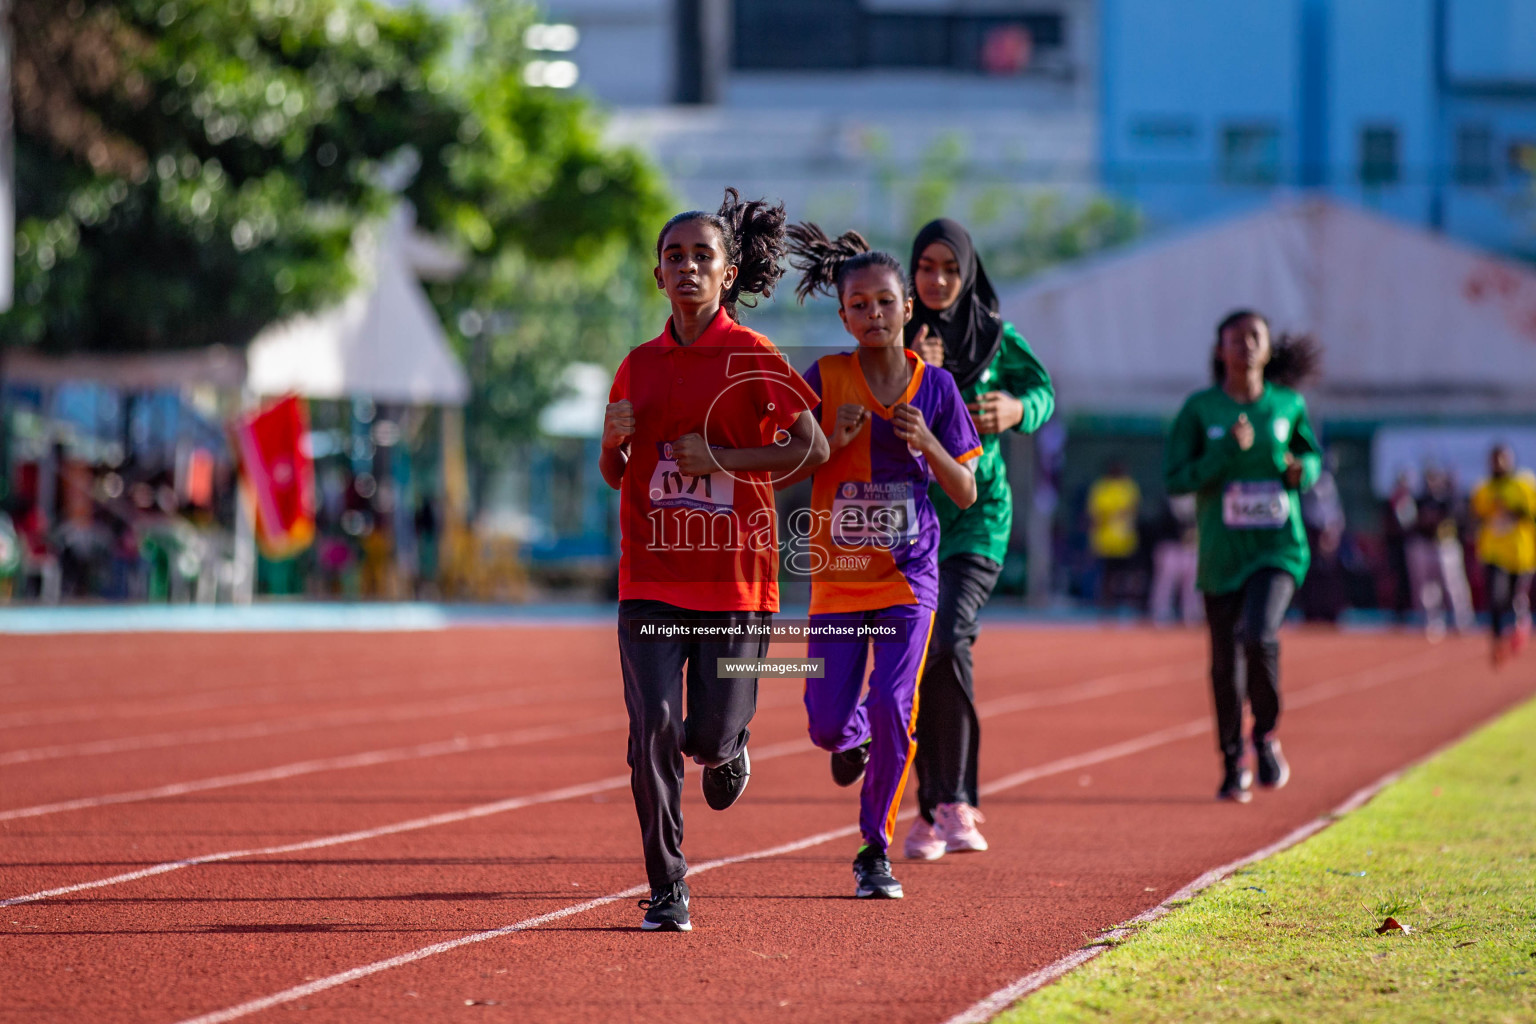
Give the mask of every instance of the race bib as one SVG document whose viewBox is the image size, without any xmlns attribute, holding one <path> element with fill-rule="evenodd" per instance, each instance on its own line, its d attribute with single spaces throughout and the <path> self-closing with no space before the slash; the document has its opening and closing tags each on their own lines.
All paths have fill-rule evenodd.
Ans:
<svg viewBox="0 0 1536 1024">
<path fill-rule="evenodd" d="M 834 543 L 843 546 L 875 545 L 889 548 L 911 540 L 916 533 L 916 511 L 912 485 L 908 482 L 845 482 L 838 485 L 832 508 L 832 535 Z"/>
<path fill-rule="evenodd" d="M 1271 529 L 1283 527 L 1288 523 L 1290 508 L 1290 495 L 1280 481 L 1235 481 L 1227 485 L 1223 497 L 1223 522 L 1229 529 Z"/>
<path fill-rule="evenodd" d="M 670 442 L 658 443 L 658 461 L 651 478 L 648 489 L 652 507 L 668 507 L 689 508 L 712 512 L 727 512 L 734 508 L 734 478 L 724 471 L 718 471 L 702 476 L 693 476 L 679 471 Z"/>
</svg>

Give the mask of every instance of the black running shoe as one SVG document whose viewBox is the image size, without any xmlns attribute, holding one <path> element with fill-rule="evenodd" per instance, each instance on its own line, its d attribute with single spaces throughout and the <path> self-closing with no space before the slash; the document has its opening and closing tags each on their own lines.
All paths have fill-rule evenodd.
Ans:
<svg viewBox="0 0 1536 1024">
<path fill-rule="evenodd" d="M 901 899 L 904 895 L 901 883 L 892 876 L 889 858 L 868 846 L 862 846 L 853 862 L 853 870 L 856 880 L 856 897 L 866 899 Z"/>
<path fill-rule="evenodd" d="M 1216 795 L 1218 800 L 1246 803 L 1252 800 L 1251 786 L 1252 782 L 1252 772 L 1239 761 L 1226 763 L 1222 784 Z"/>
<path fill-rule="evenodd" d="M 638 900 L 638 906 L 646 911 L 641 926 L 643 930 L 685 932 L 691 931 L 689 912 L 690 891 L 686 882 L 679 880 L 659 890 L 653 890 L 651 898 Z"/>
<path fill-rule="evenodd" d="M 725 810 L 734 804 L 746 787 L 750 777 L 750 759 L 745 746 L 738 756 L 725 764 L 715 767 L 707 767 L 703 770 L 701 784 L 706 803 L 714 810 Z"/>
<path fill-rule="evenodd" d="M 1286 785 L 1290 777 L 1290 768 L 1282 753 L 1280 743 L 1274 739 L 1254 742 L 1257 765 L 1257 780 L 1259 785 L 1271 789 L 1279 789 Z"/>
<path fill-rule="evenodd" d="M 834 782 L 839 786 L 848 787 L 860 781 L 864 775 L 869 756 L 870 740 L 859 746 L 845 751 L 832 752 L 831 757 L 831 771 Z"/>
</svg>

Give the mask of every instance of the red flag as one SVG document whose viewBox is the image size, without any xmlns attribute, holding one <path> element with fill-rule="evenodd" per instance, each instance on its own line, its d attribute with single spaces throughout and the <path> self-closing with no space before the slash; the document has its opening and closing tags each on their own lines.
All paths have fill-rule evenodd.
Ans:
<svg viewBox="0 0 1536 1024">
<path fill-rule="evenodd" d="M 263 554 L 270 558 L 287 558 L 309 546 L 315 534 L 316 492 L 314 469 L 307 440 L 309 426 L 305 405 L 292 394 L 255 413 L 239 417 L 233 427 L 240 454 L 242 482 L 255 508 L 256 537 Z"/>
</svg>

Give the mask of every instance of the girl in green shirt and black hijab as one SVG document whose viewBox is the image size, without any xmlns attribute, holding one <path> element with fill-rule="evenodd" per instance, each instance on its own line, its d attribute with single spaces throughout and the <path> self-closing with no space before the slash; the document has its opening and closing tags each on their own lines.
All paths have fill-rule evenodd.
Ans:
<svg viewBox="0 0 1536 1024">
<path fill-rule="evenodd" d="M 1242 730 L 1245 691 L 1254 719 L 1252 738 L 1260 786 L 1278 788 L 1286 783 L 1290 771 L 1274 735 L 1280 712 L 1278 631 L 1295 592 L 1308 570 L 1309 550 L 1300 512 L 1299 493 L 1315 484 L 1321 469 L 1320 449 L 1309 422 L 1304 398 L 1293 389 L 1312 375 L 1318 362 L 1316 345 L 1308 338 L 1272 338 L 1267 320 L 1255 312 L 1244 310 L 1229 315 L 1218 327 L 1213 363 L 1214 386 L 1190 396 L 1175 419 L 1165 452 L 1165 480 L 1170 494 L 1195 493 L 1197 502 L 1198 552 L 1197 585 L 1203 592 L 1211 639 L 1211 672 L 1218 737 L 1225 772 L 1216 798 L 1247 803 L 1253 775 L 1245 764 Z"/>
<path fill-rule="evenodd" d="M 938 219 L 922 228 L 913 244 L 914 313 L 906 328 L 906 343 L 927 361 L 950 371 L 962 391 L 982 439 L 983 453 L 974 463 L 978 497 L 975 503 L 962 511 L 935 485 L 929 489 L 940 523 L 940 580 L 937 614 L 920 690 L 916 731 L 920 813 L 903 847 L 908 858 L 934 859 L 950 852 L 986 850 L 988 844 L 976 826 L 980 819 L 977 790 L 979 725 L 975 710 L 971 646 L 979 632 L 977 617 L 996 585 L 1011 533 L 1012 499 L 999 442 L 1002 431 L 1034 432 L 1050 417 L 1054 406 L 1054 390 L 1045 370 L 1014 326 L 1001 320 L 995 294 L 966 229 L 951 219 Z"/>
</svg>

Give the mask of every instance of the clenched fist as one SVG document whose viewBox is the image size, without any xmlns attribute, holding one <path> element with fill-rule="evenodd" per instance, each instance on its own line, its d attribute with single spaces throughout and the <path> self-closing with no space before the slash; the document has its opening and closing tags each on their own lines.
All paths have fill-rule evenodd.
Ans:
<svg viewBox="0 0 1536 1024">
<path fill-rule="evenodd" d="M 938 441 L 931 432 L 920 409 L 909 403 L 901 403 L 894 408 L 891 419 L 892 427 L 895 434 L 907 443 L 909 447 L 925 454 L 929 453 L 938 447 Z"/>
<path fill-rule="evenodd" d="M 836 451 L 847 445 L 860 433 L 869 417 L 868 409 L 854 403 L 848 403 L 839 406 L 836 420 L 828 436 L 829 445 L 832 451 Z"/>
<path fill-rule="evenodd" d="M 633 405 L 628 399 L 606 405 L 601 446 L 608 449 L 617 449 L 626 444 L 635 431 L 636 425 Z"/>
<path fill-rule="evenodd" d="M 1001 391 L 990 391 L 979 396 L 977 402 L 967 404 L 978 432 L 983 435 L 999 434 L 1018 425 L 1023 420 L 1024 406 L 1022 401 L 1009 393 Z"/>
<path fill-rule="evenodd" d="M 1230 429 L 1230 434 L 1236 442 L 1241 450 L 1246 451 L 1253 446 L 1255 435 L 1254 428 L 1245 413 L 1240 413 L 1238 419 Z"/>
<path fill-rule="evenodd" d="M 678 468 L 682 473 L 692 476 L 705 476 L 720 469 L 713 456 L 710 447 L 703 437 L 695 432 L 679 437 L 672 445 L 673 456 Z"/>
<path fill-rule="evenodd" d="M 935 334 L 931 334 L 927 324 L 923 324 L 914 338 L 911 348 L 927 363 L 934 366 L 942 367 L 944 360 L 944 347 L 942 338 Z"/>
</svg>

